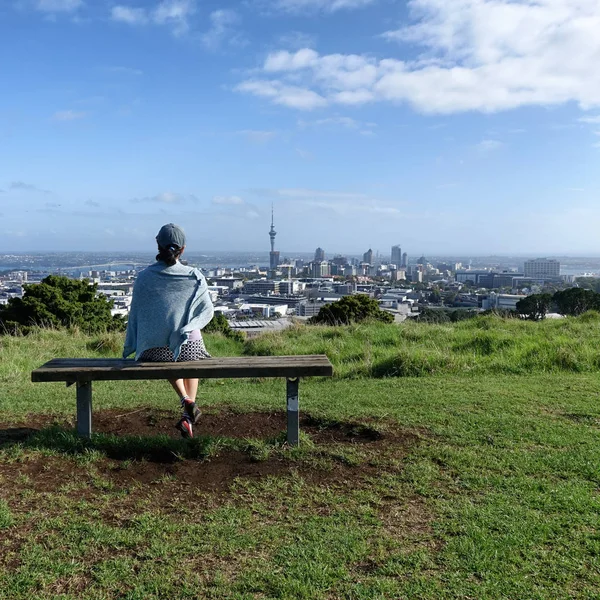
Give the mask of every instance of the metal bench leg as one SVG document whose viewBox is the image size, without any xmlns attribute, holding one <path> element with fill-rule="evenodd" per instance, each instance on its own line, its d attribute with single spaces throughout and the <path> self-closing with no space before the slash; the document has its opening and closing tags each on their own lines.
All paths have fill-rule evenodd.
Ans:
<svg viewBox="0 0 600 600">
<path fill-rule="evenodd" d="M 287 378 L 287 441 L 290 446 L 299 446 L 299 378 Z"/>
<path fill-rule="evenodd" d="M 86 382 L 77 382 L 77 434 L 81 437 L 91 438 L 92 429 L 92 381 Z"/>
</svg>

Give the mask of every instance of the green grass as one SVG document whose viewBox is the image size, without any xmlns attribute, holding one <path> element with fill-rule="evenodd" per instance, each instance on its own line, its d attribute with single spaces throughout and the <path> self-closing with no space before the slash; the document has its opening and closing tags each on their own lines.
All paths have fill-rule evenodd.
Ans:
<svg viewBox="0 0 600 600">
<path fill-rule="evenodd" d="M 408 321 L 398 327 L 375 323 L 348 327 L 312 327 L 300 326 L 284 332 L 263 336 L 247 342 L 244 351 L 248 354 L 267 355 L 276 354 L 328 354 L 335 366 L 339 377 L 413 377 L 448 374 L 528 374 L 534 372 L 598 372 L 600 368 L 600 313 L 588 313 L 580 317 L 536 322 L 489 316 L 454 323 L 437 325 Z"/>
<path fill-rule="evenodd" d="M 218 336 L 206 336 L 212 354 L 290 354 L 327 352 L 336 366 L 336 378 L 301 381 L 301 409 L 325 425 L 337 422 L 365 423 L 384 432 L 414 433 L 419 441 L 401 453 L 363 446 L 315 445 L 305 436 L 300 450 L 287 449 L 276 440 L 199 439 L 191 444 L 171 439 L 100 436 L 83 443 L 66 430 L 50 426 L 25 442 L 0 446 L 0 598 L 145 598 L 324 598 L 365 599 L 413 598 L 542 599 L 599 598 L 600 581 L 600 376 L 596 362 L 600 324 L 595 316 L 555 322 L 529 323 L 491 319 L 447 325 L 367 326 L 338 329 L 304 328 L 239 344 Z M 0 421 L 22 424 L 31 408 L 61 417 L 74 415 L 74 391 L 61 384 L 31 384 L 29 371 L 55 356 L 105 356 L 119 354 L 120 337 L 87 338 L 81 334 L 43 331 L 26 338 L 0 337 Z M 177 465 L 201 468 L 232 450 L 247 453 L 257 460 L 290 466 L 289 474 L 237 480 L 224 492 L 202 494 L 170 477 L 146 483 L 118 483 L 104 465 L 129 471 L 166 451 L 177 455 Z M 216 411 L 223 406 L 242 412 L 284 409 L 284 382 L 265 380 L 213 380 L 200 383 L 201 403 Z M 94 409 L 147 407 L 176 410 L 173 394 L 165 382 L 95 382 Z M 414 354 L 414 373 L 376 371 L 386 361 Z M 44 486 L 46 472 L 63 469 L 78 474 L 55 487 Z M 326 474 L 317 480 L 310 475 L 320 469 Z"/>
</svg>

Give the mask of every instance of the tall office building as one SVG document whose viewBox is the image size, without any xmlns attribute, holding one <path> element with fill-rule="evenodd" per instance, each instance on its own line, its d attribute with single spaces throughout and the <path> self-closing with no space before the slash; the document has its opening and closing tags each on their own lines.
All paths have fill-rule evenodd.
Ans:
<svg viewBox="0 0 600 600">
<path fill-rule="evenodd" d="M 402 255 L 402 259 L 401 266 L 405 268 L 408 266 L 408 256 L 406 252 L 405 251 Z"/>
<path fill-rule="evenodd" d="M 319 247 L 315 250 L 314 261 L 315 262 L 321 262 L 325 260 L 325 254 L 324 250 L 320 247 Z"/>
<path fill-rule="evenodd" d="M 311 276 L 315 278 L 322 278 L 331 276 L 330 268 L 330 264 L 326 261 L 322 261 L 320 262 L 313 262 L 311 266 Z"/>
<path fill-rule="evenodd" d="M 402 265 L 402 255 L 401 246 L 399 245 L 394 245 L 396 246 L 392 246 L 391 253 L 391 263 L 395 265 L 397 266 L 395 267 L 401 267 Z"/>
<path fill-rule="evenodd" d="M 372 249 L 369 249 L 368 251 L 363 254 L 363 261 L 364 263 L 368 263 L 369 265 L 373 264 L 373 253 Z"/>
<path fill-rule="evenodd" d="M 525 261 L 524 266 L 524 273 L 525 277 L 529 277 L 535 279 L 558 279 L 560 276 L 560 262 L 553 259 L 539 258 L 536 259 Z"/>
<path fill-rule="evenodd" d="M 280 252 L 275 250 L 275 238 L 277 234 L 274 227 L 274 216 L 273 205 L 272 208 L 272 216 L 271 227 L 269 233 L 271 249 L 270 254 L 270 269 L 269 276 L 272 280 L 276 277 L 276 273 L 279 262 Z"/>
</svg>

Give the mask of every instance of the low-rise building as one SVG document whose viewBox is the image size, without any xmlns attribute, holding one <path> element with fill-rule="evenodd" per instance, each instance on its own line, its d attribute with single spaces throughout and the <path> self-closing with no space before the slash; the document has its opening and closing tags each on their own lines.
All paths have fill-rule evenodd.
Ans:
<svg viewBox="0 0 600 600">
<path fill-rule="evenodd" d="M 270 280 L 263 279 L 259 280 L 254 280 L 246 282 L 243 287 L 245 294 L 265 294 L 269 293 L 278 294 L 279 292 L 280 282 L 275 280 Z"/>
<path fill-rule="evenodd" d="M 282 305 L 258 304 L 249 303 L 240 305 L 239 312 L 248 315 L 260 316 L 264 318 L 271 318 L 277 316 L 286 316 L 288 310 L 288 306 L 284 304 Z"/>
<path fill-rule="evenodd" d="M 212 277 L 211 280 L 211 284 L 217 286 L 225 286 L 232 290 L 238 289 L 243 287 L 244 283 L 241 278 L 229 277 Z"/>
<path fill-rule="evenodd" d="M 517 303 L 526 297 L 525 295 L 499 294 L 492 292 L 487 297 L 482 300 L 481 307 L 485 310 L 497 309 L 498 310 L 515 310 Z"/>
<path fill-rule="evenodd" d="M 312 301 L 308 300 L 299 303 L 296 308 L 296 315 L 303 317 L 311 317 L 317 315 L 322 307 L 327 303 L 324 302 Z"/>
</svg>

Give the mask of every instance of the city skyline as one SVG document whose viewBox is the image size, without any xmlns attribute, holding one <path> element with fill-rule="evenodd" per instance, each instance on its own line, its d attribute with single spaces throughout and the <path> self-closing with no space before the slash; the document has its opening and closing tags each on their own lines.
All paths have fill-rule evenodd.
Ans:
<svg viewBox="0 0 600 600">
<path fill-rule="evenodd" d="M 600 7 L 597 2 L 487 0 L 447 3 L 437 0 L 205 0 L 135 0 L 111 3 L 86 0 L 21 0 L 0 6 L 0 49 L 8 57 L 3 70 L 4 93 L 0 99 L 0 246 L 9 251 L 138 250 L 149 249 L 159 227 L 170 220 L 186 226 L 190 249 L 257 251 L 263 247 L 263 226 L 274 203 L 283 248 L 314 248 L 325 244 L 334 252 L 361 254 L 377 240 L 380 252 L 399 241 L 416 254 L 599 255 L 599 227 L 600 85 L 595 77 Z"/>
</svg>

